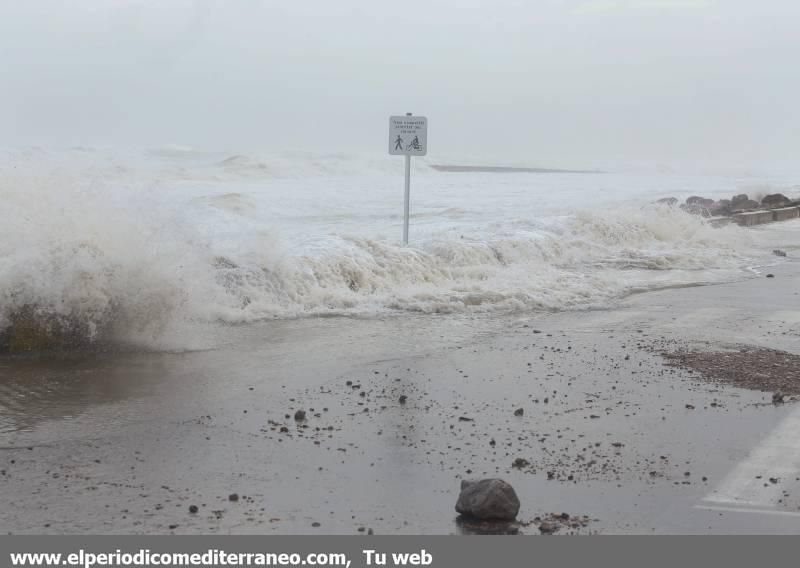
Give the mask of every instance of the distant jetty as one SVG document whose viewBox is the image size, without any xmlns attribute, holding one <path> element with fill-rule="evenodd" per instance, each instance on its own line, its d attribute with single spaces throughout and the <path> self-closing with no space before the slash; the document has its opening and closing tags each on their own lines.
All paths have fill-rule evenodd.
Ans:
<svg viewBox="0 0 800 568">
<path fill-rule="evenodd" d="M 606 173 L 600 170 L 577 170 L 524 167 L 496 166 L 448 165 L 450 164 L 438 164 L 429 166 L 434 170 L 442 172 L 457 173 L 477 172 L 492 173 L 528 173 L 541 174 L 558 173 L 581 174 L 595 174 Z"/>
</svg>

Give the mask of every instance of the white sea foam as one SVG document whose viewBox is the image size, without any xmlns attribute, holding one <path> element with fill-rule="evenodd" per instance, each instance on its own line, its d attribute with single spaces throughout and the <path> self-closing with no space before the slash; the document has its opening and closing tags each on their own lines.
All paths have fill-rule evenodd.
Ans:
<svg viewBox="0 0 800 568">
<path fill-rule="evenodd" d="M 718 229 L 677 209 L 649 203 L 668 194 L 735 194 L 738 180 L 607 174 L 445 174 L 417 165 L 411 247 L 398 243 L 401 201 L 399 165 L 391 159 L 297 155 L 248 157 L 173 149 L 125 159 L 86 149 L 57 153 L 38 151 L 8 154 L 0 170 L 0 329 L 9 325 L 13 314 L 30 305 L 41 313 L 81 321 L 91 330 L 110 329 L 115 336 L 155 337 L 168 324 L 224 321 L 230 323 L 325 314 L 440 313 L 570 309 L 605 305 L 633 291 L 741 278 L 746 267 L 770 261 L 770 248 L 787 245 L 787 233 L 779 229 L 752 231 L 733 226 Z"/>
</svg>

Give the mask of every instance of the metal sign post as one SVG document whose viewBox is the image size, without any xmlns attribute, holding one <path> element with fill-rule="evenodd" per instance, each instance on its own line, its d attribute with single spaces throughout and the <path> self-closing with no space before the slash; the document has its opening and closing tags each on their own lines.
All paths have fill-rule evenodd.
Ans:
<svg viewBox="0 0 800 568">
<path fill-rule="evenodd" d="M 408 242 L 410 207 L 410 169 L 411 159 L 410 155 L 405 155 L 405 169 L 404 214 L 403 239 L 403 243 L 407 245 Z"/>
<path fill-rule="evenodd" d="M 394 155 L 405 155 L 405 193 L 403 239 L 404 244 L 408 244 L 410 205 L 410 172 L 411 156 L 424 156 L 427 152 L 427 117 L 415 116 L 408 112 L 405 116 L 391 116 L 389 132 L 389 154 Z"/>
</svg>

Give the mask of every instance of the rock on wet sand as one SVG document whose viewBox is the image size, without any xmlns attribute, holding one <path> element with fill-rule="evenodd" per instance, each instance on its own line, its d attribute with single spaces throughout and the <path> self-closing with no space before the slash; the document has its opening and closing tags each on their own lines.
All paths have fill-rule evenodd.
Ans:
<svg viewBox="0 0 800 568">
<path fill-rule="evenodd" d="M 514 521 L 520 509 L 520 502 L 513 487 L 501 479 L 483 479 L 478 481 L 462 480 L 461 485 L 461 490 L 455 507 L 457 512 L 463 515 L 484 520 Z"/>
</svg>

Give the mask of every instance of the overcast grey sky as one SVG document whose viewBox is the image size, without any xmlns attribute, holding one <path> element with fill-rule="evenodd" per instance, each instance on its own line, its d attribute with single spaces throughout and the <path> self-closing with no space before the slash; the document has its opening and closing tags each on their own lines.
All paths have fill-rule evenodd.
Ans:
<svg viewBox="0 0 800 568">
<path fill-rule="evenodd" d="M 343 151 L 382 151 L 386 144 L 388 115 L 410 111 L 429 116 L 431 155 L 578 167 L 625 164 L 760 167 L 794 164 L 800 153 L 800 3 L 795 0 L 305 0 L 0 0 L 0 143 L 4 145 L 119 145 L 148 147 L 173 143 L 211 149 L 273 148 Z"/>
</svg>

